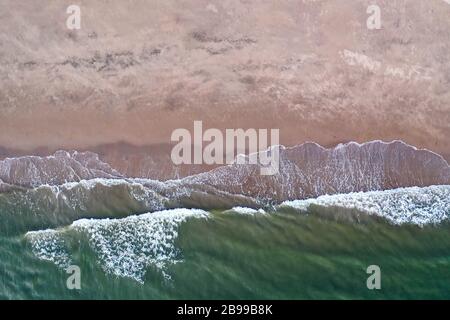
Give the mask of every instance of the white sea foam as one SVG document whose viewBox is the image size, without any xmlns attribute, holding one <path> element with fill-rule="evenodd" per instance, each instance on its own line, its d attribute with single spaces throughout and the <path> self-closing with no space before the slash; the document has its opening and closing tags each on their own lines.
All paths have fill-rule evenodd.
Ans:
<svg viewBox="0 0 450 320">
<path fill-rule="evenodd" d="M 61 229 L 30 232 L 26 233 L 26 238 L 31 244 L 33 253 L 40 259 L 51 261 L 61 267 L 67 267 L 71 262 L 71 256 L 66 244 L 74 234 L 85 239 L 98 257 L 99 264 L 105 272 L 121 277 L 127 277 L 143 283 L 146 272 L 151 266 L 160 270 L 165 277 L 169 277 L 167 270 L 168 265 L 181 261 L 182 257 L 175 243 L 178 236 L 178 226 L 189 218 L 207 218 L 208 212 L 197 209 L 174 209 L 117 219 L 87 219 L 77 220 L 69 226 Z M 341 209 L 345 215 L 345 210 L 355 210 L 364 214 L 382 217 L 394 224 L 401 224 L 408 223 L 422 226 L 426 224 L 437 224 L 450 218 L 450 185 L 424 187 L 413 187 L 382 191 L 377 191 L 330 195 L 326 195 L 313 199 L 288 201 L 284 202 L 274 209 L 292 208 L 301 212 L 310 212 L 311 206 L 322 208 Z M 224 212 L 250 215 L 265 214 L 265 210 L 242 207 L 235 207 Z"/>
<path fill-rule="evenodd" d="M 194 209 L 173 209 L 123 218 L 124 219 L 84 219 L 78 220 L 68 227 L 60 230 L 48 230 L 28 233 L 26 237 L 33 241 L 33 251 L 38 258 L 52 261 L 59 265 L 60 246 L 55 245 L 66 239 L 68 230 L 86 236 L 90 246 L 99 258 L 99 263 L 105 272 L 121 277 L 127 277 L 143 283 L 147 268 L 153 266 L 160 270 L 166 278 L 170 276 L 166 273 L 166 266 L 180 261 L 181 255 L 174 242 L 178 236 L 178 226 L 188 218 L 206 218 L 208 213 L 202 210 Z"/>
<path fill-rule="evenodd" d="M 67 182 L 60 185 L 60 188 L 69 190 L 75 187 L 81 186 L 85 188 L 86 189 L 91 189 L 97 186 L 97 185 L 110 186 L 120 185 L 129 183 L 129 181 L 124 179 L 119 179 L 97 178 L 92 178 L 94 179 L 90 179 L 86 180 L 86 179 L 74 182 Z"/>
<path fill-rule="evenodd" d="M 422 226 L 426 224 L 436 224 L 441 222 L 450 218 L 450 185 L 445 185 L 441 186 L 433 186 L 421 188 L 417 187 L 404 188 L 382 191 L 376 191 L 330 195 L 326 195 L 313 199 L 286 201 L 279 206 L 280 208 L 287 207 L 293 208 L 302 212 L 307 212 L 309 208 L 313 205 L 325 207 L 333 207 L 347 209 L 353 209 L 365 213 L 382 217 L 395 224 L 401 224 L 408 223 Z"/>
<path fill-rule="evenodd" d="M 65 243 L 59 232 L 55 230 L 47 229 L 49 230 L 34 231 L 28 232 L 25 237 L 31 245 L 33 254 L 40 259 L 52 262 L 58 266 L 62 268 L 67 268 L 71 263 L 71 259 Z"/>
<path fill-rule="evenodd" d="M 225 211 L 225 213 L 236 213 L 246 215 L 252 215 L 263 214 L 267 214 L 265 213 L 267 212 L 262 209 L 256 209 L 245 207 L 241 207 L 237 206 L 239 207 L 234 207 L 230 210 Z"/>
</svg>

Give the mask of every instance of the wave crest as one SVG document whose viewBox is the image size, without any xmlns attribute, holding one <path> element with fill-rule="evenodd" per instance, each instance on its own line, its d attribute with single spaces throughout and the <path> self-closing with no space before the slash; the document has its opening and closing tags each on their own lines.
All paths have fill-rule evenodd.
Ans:
<svg viewBox="0 0 450 320">
<path fill-rule="evenodd" d="M 423 188 L 415 187 L 381 191 L 377 191 L 332 195 L 325 195 L 314 199 L 287 201 L 282 203 L 279 207 L 280 209 L 291 208 L 303 213 L 320 212 L 327 212 L 329 208 L 335 216 L 339 211 L 341 215 L 351 215 L 350 211 L 354 211 L 370 215 L 381 217 L 395 224 L 403 224 L 408 223 L 422 226 L 428 224 L 438 224 L 450 218 L 450 186 L 432 186 Z"/>
<path fill-rule="evenodd" d="M 209 214 L 203 210 L 175 209 L 145 214 L 119 219 L 84 219 L 76 221 L 68 227 L 56 230 L 49 230 L 29 232 L 24 237 L 31 243 L 33 252 L 39 259 L 51 261 L 61 267 L 66 267 L 70 263 L 71 258 L 66 245 L 75 234 L 75 239 L 84 238 L 97 256 L 100 265 L 105 272 L 121 277 L 126 277 L 143 283 L 147 268 L 153 266 L 160 270 L 166 278 L 171 278 L 165 269 L 168 265 L 180 261 L 181 253 L 175 245 L 175 241 L 178 236 L 178 228 L 180 224 L 190 218 L 206 218 Z"/>
</svg>

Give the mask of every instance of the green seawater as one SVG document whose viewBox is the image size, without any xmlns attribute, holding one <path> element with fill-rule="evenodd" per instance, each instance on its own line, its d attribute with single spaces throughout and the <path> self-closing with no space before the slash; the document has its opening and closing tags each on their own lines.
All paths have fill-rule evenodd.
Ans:
<svg viewBox="0 0 450 320">
<path fill-rule="evenodd" d="M 362 222 L 347 221 L 314 214 L 309 215 L 286 211 L 267 214 L 244 215 L 212 211 L 208 219 L 190 219 L 180 224 L 175 244 L 179 251 L 180 259 L 178 263 L 168 265 L 165 271 L 171 277 L 167 277 L 157 268 L 149 265 L 143 283 L 104 272 L 99 262 L 99 258 L 84 238 L 75 239 L 70 245 L 73 261 L 81 269 L 81 290 L 69 290 L 65 284 L 69 274 L 51 262 L 38 259 L 32 252 L 29 242 L 24 239 L 23 227 L 18 220 L 16 228 L 12 219 L 0 229 L 0 299 L 7 299 L 450 299 L 450 225 L 446 223 L 421 227 L 410 225 L 394 226 L 382 220 L 370 218 Z M 366 271 L 369 265 L 378 265 L 381 270 L 381 290 L 369 290 L 365 284 L 369 275 Z"/>
</svg>

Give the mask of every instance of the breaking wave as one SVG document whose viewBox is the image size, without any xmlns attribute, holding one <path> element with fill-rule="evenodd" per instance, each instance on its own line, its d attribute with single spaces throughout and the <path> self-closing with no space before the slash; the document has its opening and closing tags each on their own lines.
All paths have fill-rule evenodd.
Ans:
<svg viewBox="0 0 450 320">
<path fill-rule="evenodd" d="M 26 235 L 26 239 L 30 242 L 32 249 L 33 254 L 40 259 L 52 262 L 58 266 L 62 268 L 67 268 L 71 264 L 71 260 L 70 255 L 67 248 L 64 239 L 60 235 L 60 233 L 56 230 L 47 229 L 47 230 L 28 232 Z"/>
<path fill-rule="evenodd" d="M 78 242 L 83 240 L 96 256 L 101 267 L 106 273 L 143 282 L 148 268 L 153 267 L 161 271 L 165 278 L 170 278 L 167 266 L 182 260 L 182 255 L 176 244 L 180 224 L 188 219 L 210 217 L 218 211 L 225 215 L 250 215 L 252 220 L 265 216 L 264 220 L 271 221 L 273 215 L 288 213 L 314 214 L 329 218 L 356 221 L 369 221 L 375 217 L 396 225 L 411 224 L 420 226 L 442 223 L 450 218 L 450 167 L 444 158 L 427 150 L 419 150 L 400 141 L 389 142 L 373 141 L 363 144 L 349 143 L 326 149 L 314 143 L 307 143 L 291 148 L 280 147 L 280 171 L 272 176 L 261 176 L 258 165 L 231 164 L 179 179 L 162 181 L 145 178 L 127 178 L 93 153 L 59 152 L 47 157 L 28 157 L 0 160 L 0 232 L 20 234 L 30 230 L 42 230 L 27 232 L 25 237 L 34 255 L 42 260 L 50 261 L 61 268 L 69 266 L 74 259 L 74 250 L 79 250 Z"/>
<path fill-rule="evenodd" d="M 50 261 L 63 268 L 71 263 L 73 254 L 70 250 L 70 243 L 84 239 L 97 257 L 100 265 L 105 272 L 120 277 L 125 277 L 143 283 L 147 269 L 151 266 L 161 271 L 165 278 L 170 279 L 170 275 L 167 271 L 167 266 L 182 261 L 182 255 L 175 242 L 180 224 L 191 218 L 205 218 L 214 216 L 203 210 L 182 208 L 130 216 L 119 219 L 85 219 L 77 220 L 67 227 L 28 232 L 25 237 L 31 245 L 33 253 L 40 259 Z M 421 226 L 440 223 L 450 219 L 450 185 L 439 186 L 402 188 L 384 191 L 377 191 L 332 195 L 326 195 L 313 199 L 287 201 L 267 211 L 260 208 L 236 207 L 221 212 L 225 214 L 236 214 L 268 217 L 289 211 L 305 214 L 318 214 L 328 218 L 341 218 L 362 221 L 371 217 L 381 218 L 395 225 L 409 224 Z"/>
<path fill-rule="evenodd" d="M 394 223 L 411 223 L 415 224 L 438 223 L 447 218 L 450 200 L 449 185 L 422 187 L 413 187 L 388 190 L 326 195 L 315 198 L 286 201 L 278 205 L 247 196 L 238 195 L 193 187 L 189 188 L 175 182 L 170 186 L 152 180 L 94 179 L 57 186 L 41 186 L 37 188 L 6 194 L 0 194 L 0 210 L 4 218 L 19 219 L 23 226 L 23 231 L 39 228 L 52 228 L 69 224 L 76 220 L 84 218 L 121 218 L 135 214 L 179 208 L 193 208 L 207 210 L 219 209 L 242 214 L 254 214 L 272 210 L 291 208 L 301 211 L 310 212 L 319 207 L 323 210 L 330 208 L 345 211 L 361 212 L 383 217 Z M 5 223 L 2 228 L 7 228 L 9 224 Z M 350 216 L 349 212 L 340 215 Z M 332 213 L 337 216 L 336 210 Z"/>
<path fill-rule="evenodd" d="M 171 277 L 166 271 L 167 265 L 179 262 L 182 258 L 181 253 L 175 245 L 175 241 L 178 236 L 178 228 L 180 224 L 190 218 L 206 218 L 209 214 L 203 210 L 176 209 L 144 214 L 137 216 L 131 216 L 121 219 L 86 219 L 78 220 L 69 226 L 56 230 L 30 231 L 24 236 L 31 244 L 33 253 L 40 259 L 50 261 L 63 268 L 69 266 L 72 260 L 67 243 L 81 237 L 86 240 L 98 258 L 99 264 L 106 273 L 121 277 L 127 277 L 143 283 L 147 267 L 152 266 L 160 270 L 167 279 Z"/>
<path fill-rule="evenodd" d="M 60 151 L 51 156 L 45 157 L 29 156 L 0 160 L 0 212 L 3 223 L 0 230 L 9 228 L 8 220 L 21 225 L 23 230 L 51 228 L 69 224 L 76 220 L 84 218 L 119 218 L 131 215 L 177 208 L 186 208 L 231 210 L 234 206 L 256 209 L 267 209 L 289 200 L 316 198 L 328 194 L 344 194 L 418 186 L 450 185 L 450 167 L 443 157 L 427 150 L 421 150 L 400 141 L 388 142 L 372 141 L 363 144 L 349 143 L 326 149 L 314 143 L 307 143 L 290 148 L 280 147 L 280 171 L 272 176 L 261 176 L 258 165 L 233 164 L 219 167 L 209 171 L 175 180 L 162 181 L 145 178 L 126 178 L 108 164 L 100 160 L 96 154 L 90 152 Z"/>
<path fill-rule="evenodd" d="M 78 182 L 65 183 L 61 185 L 43 185 L 32 189 L 18 190 L 6 193 L 0 193 L 0 211 L 4 221 L 10 220 L 19 221 L 26 230 L 37 228 L 50 228 L 69 224 L 76 220 L 84 218 L 119 218 L 131 215 L 177 208 L 218 209 L 227 209 L 237 205 L 255 207 L 263 205 L 250 197 L 218 191 L 212 188 L 197 186 L 184 186 L 180 181 L 162 182 L 146 179 L 109 179 L 97 178 Z M 7 228 L 9 224 L 3 224 L 2 229 Z"/>
<path fill-rule="evenodd" d="M 433 186 L 421 188 L 417 187 L 401 188 L 392 190 L 364 192 L 333 195 L 325 195 L 314 199 L 287 201 L 281 204 L 278 208 L 282 209 L 291 208 L 300 212 L 307 213 L 311 213 L 320 212 L 325 213 L 329 212 L 335 215 L 346 216 L 355 216 L 360 217 L 359 213 L 380 217 L 385 219 L 394 224 L 413 224 L 421 226 L 428 224 L 437 224 L 449 219 L 450 215 L 450 185 L 444 186 Z"/>
</svg>

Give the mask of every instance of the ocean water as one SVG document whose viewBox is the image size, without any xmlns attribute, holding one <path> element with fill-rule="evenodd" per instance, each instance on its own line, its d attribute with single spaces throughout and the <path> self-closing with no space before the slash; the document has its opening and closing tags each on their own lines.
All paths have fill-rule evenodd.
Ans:
<svg viewBox="0 0 450 320">
<path fill-rule="evenodd" d="M 99 217 L 97 213 L 91 214 L 96 219 L 82 218 L 61 226 L 59 217 L 52 218 L 58 223 L 36 224 L 41 211 L 33 211 L 28 202 L 13 217 L 4 203 L 18 195 L 3 195 L 0 215 L 4 222 L 0 229 L 0 298 L 5 299 L 417 299 L 450 299 L 450 186 L 437 186 L 427 188 L 408 188 L 395 190 L 320 197 L 316 199 L 289 201 L 277 206 L 254 208 L 236 207 L 228 210 L 170 209 L 136 215 L 112 214 L 111 218 Z M 366 283 L 369 276 L 366 271 L 371 264 L 381 268 L 381 290 L 368 290 Z M 73 264 L 80 268 L 80 290 L 68 290 L 66 268 Z"/>
</svg>

